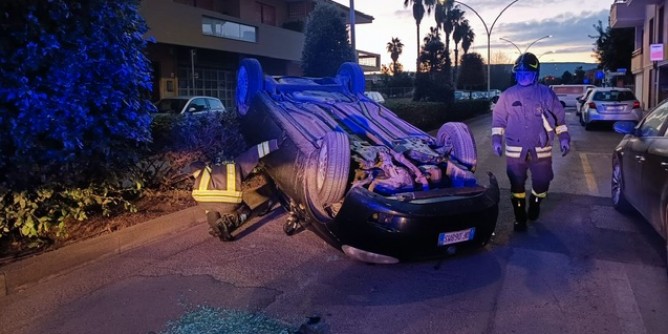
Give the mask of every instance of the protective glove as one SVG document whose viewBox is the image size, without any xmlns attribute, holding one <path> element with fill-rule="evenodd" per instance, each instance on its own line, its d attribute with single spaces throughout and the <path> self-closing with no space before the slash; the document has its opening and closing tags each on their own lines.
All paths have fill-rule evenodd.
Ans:
<svg viewBox="0 0 668 334">
<path fill-rule="evenodd" d="M 561 151 L 562 153 L 562 157 L 567 155 L 569 153 L 570 149 L 570 136 L 568 132 L 563 132 L 558 135 L 560 146 Z"/>
<path fill-rule="evenodd" d="M 502 156 L 503 151 L 502 146 L 502 139 L 501 135 L 492 135 L 492 145 L 494 153 L 498 156 Z"/>
</svg>

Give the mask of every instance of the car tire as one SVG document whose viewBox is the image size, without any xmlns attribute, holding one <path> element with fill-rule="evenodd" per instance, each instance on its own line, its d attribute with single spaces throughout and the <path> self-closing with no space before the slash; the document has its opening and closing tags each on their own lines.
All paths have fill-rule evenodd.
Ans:
<svg viewBox="0 0 668 334">
<path fill-rule="evenodd" d="M 238 115 L 242 117 L 245 116 L 250 106 L 251 101 L 256 94 L 263 89 L 264 74 L 260 63 L 255 59 L 242 59 L 237 75 L 236 102 Z"/>
<path fill-rule="evenodd" d="M 356 94 L 360 94 L 364 93 L 366 83 L 363 72 L 361 68 L 358 64 L 351 62 L 347 62 L 342 64 L 339 68 L 337 73 L 337 77 L 341 83 L 345 85 L 351 93 Z"/>
<path fill-rule="evenodd" d="M 348 183 L 351 156 L 349 140 L 345 132 L 327 132 L 320 141 L 320 148 L 313 152 L 306 166 L 306 181 L 305 198 L 309 205 L 316 215 L 321 216 L 330 215 L 331 211 L 326 211 L 325 208 L 329 207 L 333 204 L 339 202 L 343 199 Z"/>
<path fill-rule="evenodd" d="M 562 106 L 562 108 L 566 108 L 566 106 L 565 102 L 561 101 L 560 102 Z"/>
<path fill-rule="evenodd" d="M 474 138 L 466 124 L 459 122 L 449 122 L 442 125 L 438 131 L 436 137 L 438 145 L 445 146 L 452 146 L 452 151 L 450 157 L 470 171 L 474 173 L 477 165 L 477 152 Z"/>
<path fill-rule="evenodd" d="M 622 169 L 621 163 L 618 157 L 614 155 L 613 162 L 611 180 L 611 198 L 613 203 L 613 207 L 617 210 L 624 213 L 628 213 L 634 210 L 625 197 L 623 189 L 624 185 Z"/>
</svg>

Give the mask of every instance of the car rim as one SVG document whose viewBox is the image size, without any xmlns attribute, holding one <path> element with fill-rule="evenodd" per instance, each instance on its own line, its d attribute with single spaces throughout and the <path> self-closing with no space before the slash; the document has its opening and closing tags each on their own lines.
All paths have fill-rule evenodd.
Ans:
<svg viewBox="0 0 668 334">
<path fill-rule="evenodd" d="M 623 184 L 622 182 L 621 169 L 618 163 L 616 163 L 613 168 L 613 172 L 611 180 L 611 183 L 612 199 L 615 204 L 619 203 L 620 198 Z"/>
<path fill-rule="evenodd" d="M 320 150 L 318 162 L 318 172 L 316 182 L 316 186 L 318 191 L 322 190 L 325 180 L 325 176 L 327 168 L 327 145 L 323 145 Z"/>
</svg>

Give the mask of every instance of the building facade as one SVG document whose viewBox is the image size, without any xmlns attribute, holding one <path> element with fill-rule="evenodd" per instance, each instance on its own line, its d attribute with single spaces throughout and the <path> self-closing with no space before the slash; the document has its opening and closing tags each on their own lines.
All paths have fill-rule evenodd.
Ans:
<svg viewBox="0 0 668 334">
<path fill-rule="evenodd" d="M 615 0 L 611 7 L 609 24 L 611 28 L 635 28 L 634 50 L 632 56 L 631 66 L 630 70 L 635 79 L 635 94 L 641 101 L 644 108 L 648 109 L 654 106 L 659 102 L 668 97 L 668 49 L 666 45 L 668 41 L 668 28 L 665 16 L 668 0 Z M 655 57 L 662 56 L 657 60 L 651 60 Z"/>
<path fill-rule="evenodd" d="M 149 26 L 148 36 L 154 38 L 156 43 L 148 45 L 147 54 L 153 68 L 153 100 L 177 95 L 206 95 L 220 98 L 227 107 L 233 106 L 236 83 L 236 70 L 241 59 L 248 57 L 258 58 L 266 74 L 273 75 L 302 75 L 300 63 L 304 40 L 303 30 L 307 17 L 318 1 L 330 2 L 339 8 L 347 23 L 350 9 L 330 0 L 142 0 L 139 11 Z M 380 56 L 358 50 L 360 64 L 367 70 L 378 70 L 380 66 Z M 356 11 L 355 24 L 372 23 L 373 17 Z"/>
</svg>

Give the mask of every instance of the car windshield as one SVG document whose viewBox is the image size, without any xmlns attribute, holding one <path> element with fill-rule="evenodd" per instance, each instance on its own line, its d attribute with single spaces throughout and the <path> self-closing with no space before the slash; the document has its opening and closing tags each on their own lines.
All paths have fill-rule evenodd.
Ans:
<svg viewBox="0 0 668 334">
<path fill-rule="evenodd" d="M 164 99 L 159 101 L 156 105 L 158 113 L 180 113 L 183 108 L 188 100 L 184 99 Z"/>
<path fill-rule="evenodd" d="M 631 91 L 625 91 L 612 90 L 606 91 L 596 92 L 593 97 L 593 100 L 598 101 L 609 102 L 613 102 L 630 101 L 635 100 L 635 97 Z"/>
</svg>

